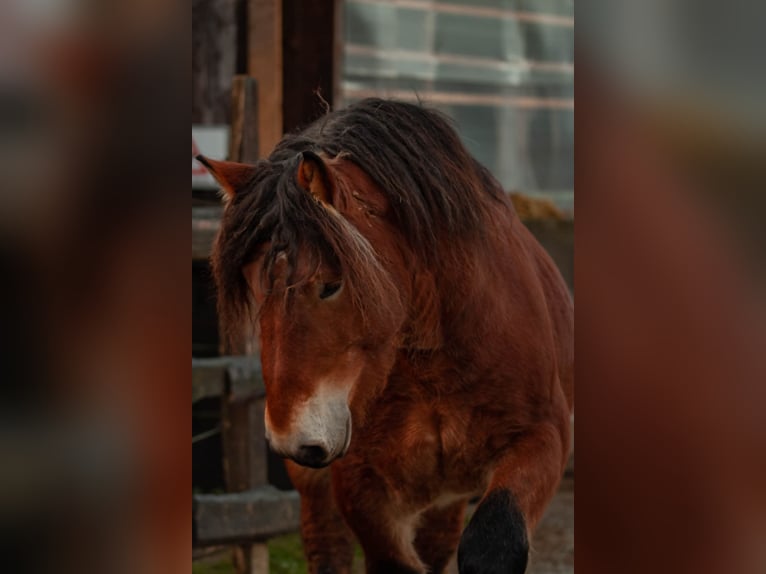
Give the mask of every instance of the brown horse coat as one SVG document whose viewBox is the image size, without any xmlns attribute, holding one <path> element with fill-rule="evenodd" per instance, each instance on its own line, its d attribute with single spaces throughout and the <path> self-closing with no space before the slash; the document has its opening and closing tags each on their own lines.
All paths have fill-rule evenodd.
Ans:
<svg viewBox="0 0 766 574">
<path fill-rule="evenodd" d="M 250 321 L 260 329 L 262 365 L 267 392 L 266 433 L 274 449 L 291 459 L 287 468 L 302 497 L 302 535 L 311 573 L 349 572 L 354 534 L 364 549 L 368 572 L 441 573 L 457 547 L 460 574 L 525 571 L 530 536 L 559 483 L 569 450 L 570 415 L 573 407 L 573 312 L 570 294 L 552 261 L 520 221 L 497 181 L 469 155 L 446 120 L 434 111 L 415 105 L 370 99 L 324 117 L 302 133 L 286 136 L 268 159 L 251 166 L 204 160 L 227 194 L 227 204 L 213 258 L 221 316 L 230 326 Z M 479 494 L 483 498 L 464 533 L 462 527 L 466 500 Z"/>
</svg>

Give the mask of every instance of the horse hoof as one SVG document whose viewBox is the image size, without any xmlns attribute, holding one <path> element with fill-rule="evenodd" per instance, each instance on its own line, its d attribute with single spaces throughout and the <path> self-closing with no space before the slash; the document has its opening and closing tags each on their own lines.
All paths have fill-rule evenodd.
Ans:
<svg viewBox="0 0 766 574">
<path fill-rule="evenodd" d="M 458 551 L 458 568 L 460 574 L 523 574 L 526 570 L 529 549 L 524 518 L 519 510 L 511 493 L 507 490 L 494 490 L 480 504 L 462 535 Z"/>
</svg>

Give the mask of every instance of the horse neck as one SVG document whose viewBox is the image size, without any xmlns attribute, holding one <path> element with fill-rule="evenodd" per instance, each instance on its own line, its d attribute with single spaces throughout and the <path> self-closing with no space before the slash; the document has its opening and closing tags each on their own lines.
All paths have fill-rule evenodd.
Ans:
<svg viewBox="0 0 766 574">
<path fill-rule="evenodd" d="M 523 225 L 514 213 L 499 209 L 487 223 L 486 234 L 464 241 L 446 241 L 439 259 L 430 269 L 433 279 L 435 296 L 439 302 L 440 326 L 445 345 L 453 352 L 457 349 L 475 350 L 487 344 L 488 340 L 510 339 L 514 337 L 513 325 L 520 317 L 544 312 L 544 301 L 537 273 L 537 251 L 530 243 L 530 237 Z"/>
</svg>

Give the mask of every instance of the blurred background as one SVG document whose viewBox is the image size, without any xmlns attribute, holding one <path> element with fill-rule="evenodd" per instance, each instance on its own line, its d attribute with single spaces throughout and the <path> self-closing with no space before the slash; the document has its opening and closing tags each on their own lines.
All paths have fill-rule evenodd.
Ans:
<svg viewBox="0 0 766 574">
<path fill-rule="evenodd" d="M 573 290 L 574 17 L 572 1 L 422 1 L 418 0 L 268 1 L 197 0 L 193 5 L 192 158 L 199 152 L 213 158 L 250 161 L 267 156 L 282 134 L 303 128 L 331 108 L 337 109 L 369 96 L 388 97 L 435 107 L 449 116 L 468 149 L 490 170 L 512 196 L 523 219 L 553 256 Z M 193 465 L 195 548 L 194 572 L 307 572 L 297 532 L 300 506 L 279 458 L 264 449 L 262 428 L 263 386 L 257 360 L 244 356 L 258 345 L 245 339 L 233 348 L 221 344 L 207 260 L 221 210 L 215 183 L 198 162 L 192 159 L 193 382 Z M 564 485 L 536 538 L 533 573 L 573 572 L 573 468 L 571 464 Z M 355 572 L 363 572 L 363 559 L 357 555 Z"/>
<path fill-rule="evenodd" d="M 452 117 L 470 151 L 493 172 L 506 189 L 549 198 L 570 214 L 573 206 L 574 70 L 574 8 L 572 0 L 476 1 L 409 1 L 349 0 L 341 2 L 282 4 L 282 55 L 272 53 L 271 57 L 282 62 L 283 130 L 291 131 L 306 124 L 322 110 L 312 92 L 318 90 L 336 108 L 368 96 L 387 96 L 409 101 L 422 101 L 442 110 Z M 257 79 L 268 58 L 267 53 L 249 54 L 247 33 L 242 29 L 246 3 L 201 1 L 194 3 L 194 91 L 193 124 L 227 123 L 232 75 L 246 72 Z M 274 142 L 263 142 L 264 154 Z"/>
</svg>

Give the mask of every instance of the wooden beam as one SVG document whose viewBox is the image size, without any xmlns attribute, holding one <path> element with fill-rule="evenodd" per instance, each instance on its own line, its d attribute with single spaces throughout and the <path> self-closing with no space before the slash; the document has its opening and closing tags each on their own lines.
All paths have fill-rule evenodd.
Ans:
<svg viewBox="0 0 766 574">
<path fill-rule="evenodd" d="M 193 500 L 193 541 L 195 546 L 263 540 L 278 535 L 297 530 L 300 522 L 300 498 L 296 491 L 280 491 L 270 485 L 243 492 L 212 495 L 194 495 Z"/>
<path fill-rule="evenodd" d="M 282 29 L 282 0 L 249 0 L 248 21 L 249 26 L 248 43 L 248 75 L 256 79 L 258 85 L 259 121 L 260 157 L 267 157 L 282 135 L 283 86 L 282 82 L 283 64 Z"/>
<path fill-rule="evenodd" d="M 232 113 L 229 152 L 229 160 L 244 163 L 255 163 L 259 157 L 259 124 L 257 82 L 254 78 L 243 75 L 239 75 L 234 78 L 232 89 Z"/>
<path fill-rule="evenodd" d="M 265 390 L 259 361 L 255 357 L 226 356 L 206 359 L 192 359 L 192 402 L 206 397 L 221 396 L 227 393 L 235 400 L 246 398 L 261 398 L 265 396 Z"/>
<path fill-rule="evenodd" d="M 192 3 L 192 124 L 224 124 L 229 122 L 231 100 L 230 95 L 232 78 L 237 70 L 237 43 L 238 27 L 237 0 L 201 0 Z"/>
<path fill-rule="evenodd" d="M 338 0 L 283 0 L 283 47 L 284 53 L 283 91 L 284 95 L 283 126 L 285 133 L 304 127 L 325 113 L 327 108 L 334 105 L 340 78 L 340 46 L 341 39 L 339 19 L 340 10 Z"/>
</svg>

